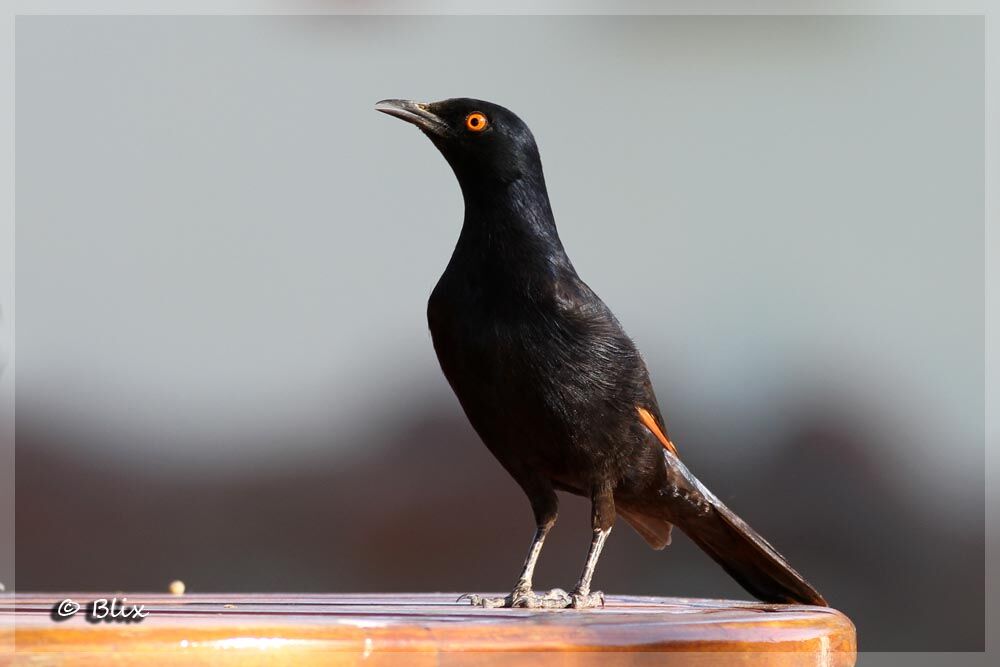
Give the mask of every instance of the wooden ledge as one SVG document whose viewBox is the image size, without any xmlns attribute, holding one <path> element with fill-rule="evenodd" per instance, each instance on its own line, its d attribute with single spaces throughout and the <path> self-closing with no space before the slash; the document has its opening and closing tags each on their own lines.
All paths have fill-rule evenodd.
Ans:
<svg viewBox="0 0 1000 667">
<path fill-rule="evenodd" d="M 53 607 L 66 597 L 81 603 L 114 596 L 91 593 L 0 595 L 0 642 L 15 642 L 17 654 L 31 664 L 99 665 L 134 663 L 149 665 L 249 664 L 314 665 L 563 665 L 692 665 L 849 666 L 855 663 L 856 642 L 854 625 L 844 614 L 828 608 L 700 599 L 610 596 L 603 610 L 487 610 L 456 602 L 457 594 L 193 594 L 178 596 L 163 594 L 117 594 L 129 604 L 143 604 L 148 615 L 142 622 L 88 622 L 83 611 L 60 623 L 53 620 Z"/>
</svg>

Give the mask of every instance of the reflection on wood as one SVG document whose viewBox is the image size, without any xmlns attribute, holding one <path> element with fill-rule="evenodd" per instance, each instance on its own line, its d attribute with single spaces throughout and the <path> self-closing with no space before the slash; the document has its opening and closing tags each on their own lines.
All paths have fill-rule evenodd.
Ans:
<svg viewBox="0 0 1000 667">
<path fill-rule="evenodd" d="M 65 597 L 83 603 L 113 594 L 78 593 L 65 595 L 23 594 L 0 596 L 0 642 L 16 642 L 17 659 L 25 664 L 108 665 L 139 663 L 146 665 L 473 665 L 477 666 L 544 665 L 576 666 L 581 665 L 745 665 L 841 667 L 855 664 L 855 628 L 843 614 L 826 608 L 696 599 L 610 596 L 604 609 L 583 611 L 486 610 L 455 602 L 456 594 L 264 594 L 203 594 L 176 596 L 164 594 L 124 594 L 127 604 L 142 604 L 149 616 L 140 622 L 88 622 L 82 611 L 66 621 L 53 621 L 52 608 Z"/>
</svg>

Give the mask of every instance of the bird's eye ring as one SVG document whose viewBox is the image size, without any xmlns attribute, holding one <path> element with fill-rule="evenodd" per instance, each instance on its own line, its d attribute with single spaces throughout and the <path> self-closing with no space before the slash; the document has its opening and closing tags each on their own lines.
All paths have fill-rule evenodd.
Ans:
<svg viewBox="0 0 1000 667">
<path fill-rule="evenodd" d="M 468 130 L 472 132 L 481 132 L 487 128 L 488 121 L 485 115 L 480 112 L 471 112 L 466 118 L 465 125 Z"/>
</svg>

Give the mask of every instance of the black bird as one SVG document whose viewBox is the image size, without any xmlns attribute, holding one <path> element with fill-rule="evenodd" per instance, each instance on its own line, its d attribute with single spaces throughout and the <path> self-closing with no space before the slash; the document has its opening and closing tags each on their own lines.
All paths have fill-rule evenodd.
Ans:
<svg viewBox="0 0 1000 667">
<path fill-rule="evenodd" d="M 538 150 L 530 129 L 512 111 L 487 101 L 461 98 L 426 104 L 394 99 L 379 101 L 375 109 L 417 125 L 430 139 L 452 167 L 461 187 L 465 205 L 464 223 L 450 262 L 430 296 L 426 315 L 441 368 L 480 438 L 528 496 L 538 527 L 514 591 L 502 598 L 469 597 L 474 604 L 491 607 L 589 607 L 603 604 L 603 593 L 590 591 L 594 568 L 618 513 L 656 550 L 670 543 L 671 525 L 677 525 L 749 592 L 765 602 L 827 605 L 822 596 L 766 541 L 715 497 L 684 465 L 667 433 L 643 359 L 610 310 L 577 274 L 560 241 L 549 202 Z M 593 538 L 582 574 L 570 594 L 558 589 L 542 595 L 532 592 L 532 574 L 546 535 L 557 519 L 557 490 L 591 498 Z"/>
</svg>

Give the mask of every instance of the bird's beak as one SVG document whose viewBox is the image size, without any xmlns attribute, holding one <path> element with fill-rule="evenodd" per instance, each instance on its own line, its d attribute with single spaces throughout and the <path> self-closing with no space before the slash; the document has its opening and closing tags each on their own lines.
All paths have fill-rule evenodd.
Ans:
<svg viewBox="0 0 1000 667">
<path fill-rule="evenodd" d="M 413 124 L 426 132 L 433 134 L 444 134 L 448 127 L 447 123 L 428 109 L 428 105 L 408 100 L 394 99 L 387 99 L 378 102 L 375 106 L 375 110 L 391 115 Z"/>
</svg>

